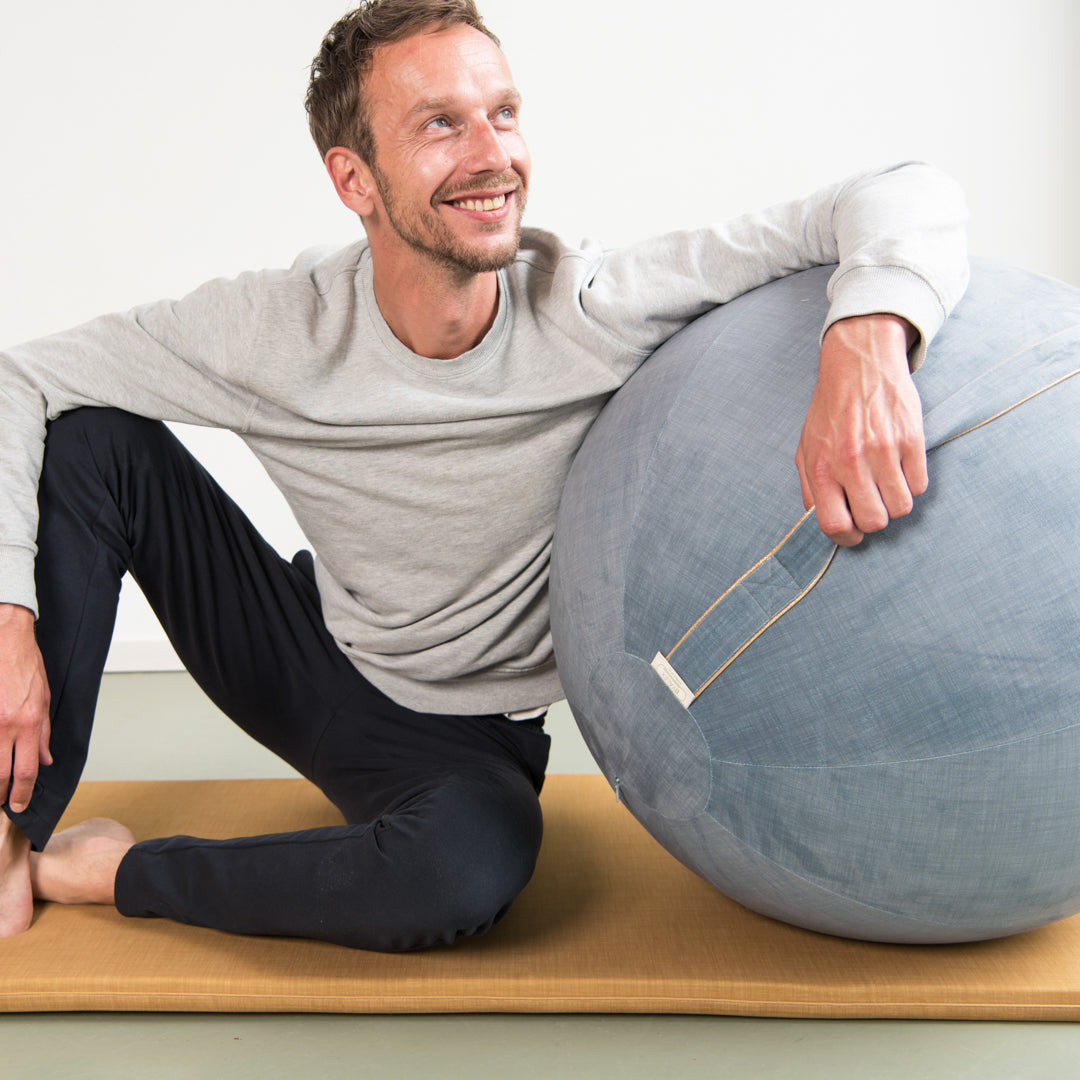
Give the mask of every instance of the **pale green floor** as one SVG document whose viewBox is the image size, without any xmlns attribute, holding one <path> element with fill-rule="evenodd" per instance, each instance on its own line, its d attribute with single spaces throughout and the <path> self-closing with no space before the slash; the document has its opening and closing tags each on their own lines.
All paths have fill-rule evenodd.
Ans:
<svg viewBox="0 0 1080 1080">
<path fill-rule="evenodd" d="M 186 1078 L 371 1077 L 405 1080 L 412 1078 L 633 1078 L 682 1077 L 894 1080 L 1080 1078 L 1080 1025 L 941 1022 L 801 1021 L 700 1017 L 569 1016 L 466 1016 L 394 1017 L 119 1014 L 0 1015 L 0 1080 L 68 1080 Z M 87 778 L 189 778 L 288 775 L 290 771 L 229 726 L 182 674 L 107 675 Z M 554 741 L 552 772 L 595 771 L 566 711 L 559 708 L 548 722 Z"/>
</svg>

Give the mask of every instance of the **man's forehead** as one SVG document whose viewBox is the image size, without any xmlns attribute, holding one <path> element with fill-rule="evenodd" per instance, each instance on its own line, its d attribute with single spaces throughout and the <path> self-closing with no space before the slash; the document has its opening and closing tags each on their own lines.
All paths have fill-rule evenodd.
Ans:
<svg viewBox="0 0 1080 1080">
<path fill-rule="evenodd" d="M 510 104 L 520 100 L 505 58 L 498 46 L 484 34 L 464 24 L 456 24 L 449 27 L 422 31 L 403 39 L 380 46 L 374 52 L 368 86 L 379 98 L 385 94 L 410 113 L 448 107 L 456 101 L 462 92 L 481 87 L 487 92 L 507 97 Z"/>
</svg>

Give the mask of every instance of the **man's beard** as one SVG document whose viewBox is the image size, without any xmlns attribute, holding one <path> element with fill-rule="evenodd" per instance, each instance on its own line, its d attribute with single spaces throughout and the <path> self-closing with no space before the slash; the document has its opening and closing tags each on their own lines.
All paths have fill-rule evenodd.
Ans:
<svg viewBox="0 0 1080 1080">
<path fill-rule="evenodd" d="M 448 187 L 440 188 L 432 198 L 430 213 L 400 206 L 390 184 L 376 166 L 371 165 L 372 173 L 390 224 L 398 235 L 415 250 L 423 253 L 450 269 L 473 274 L 487 273 L 509 266 L 515 259 L 520 241 L 521 223 L 525 201 L 524 185 L 518 175 L 511 171 L 487 178 L 479 178 L 468 191 Z M 503 250 L 489 251 L 474 251 L 456 235 L 441 218 L 438 206 L 444 202 L 465 198 L 476 192 L 494 188 L 512 188 L 517 205 L 512 234 Z M 485 227 L 491 230 L 507 230 L 508 222 L 502 222 Z"/>
</svg>

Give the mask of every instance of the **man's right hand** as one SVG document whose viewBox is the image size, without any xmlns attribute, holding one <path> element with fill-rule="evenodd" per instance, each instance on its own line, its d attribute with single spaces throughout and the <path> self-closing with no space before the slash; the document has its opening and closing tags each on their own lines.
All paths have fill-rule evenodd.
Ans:
<svg viewBox="0 0 1080 1080">
<path fill-rule="evenodd" d="M 12 811 L 21 812 L 27 809 L 40 764 L 52 764 L 49 748 L 49 690 L 43 662 L 35 640 L 33 612 L 23 606 L 0 603 L 0 799 L 6 794 Z"/>
</svg>

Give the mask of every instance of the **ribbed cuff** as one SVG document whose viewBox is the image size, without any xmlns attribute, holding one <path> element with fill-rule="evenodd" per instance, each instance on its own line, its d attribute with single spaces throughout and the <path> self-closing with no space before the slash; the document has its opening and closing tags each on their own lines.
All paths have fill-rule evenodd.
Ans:
<svg viewBox="0 0 1080 1080">
<path fill-rule="evenodd" d="M 903 267 L 857 266 L 847 270 L 837 270 L 829 281 L 830 308 L 821 335 L 835 322 L 845 318 L 881 313 L 897 314 L 912 324 L 919 331 L 919 339 L 909 355 L 909 361 L 912 372 L 919 367 L 925 357 L 928 344 L 945 320 L 946 312 L 936 292 L 921 276 Z"/>
<path fill-rule="evenodd" d="M 0 546 L 0 603 L 18 604 L 31 610 L 36 618 L 38 614 L 34 577 L 35 550 L 20 546 Z"/>
</svg>

